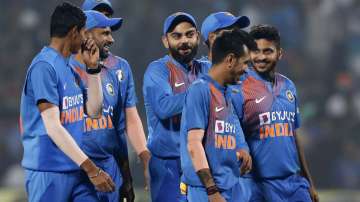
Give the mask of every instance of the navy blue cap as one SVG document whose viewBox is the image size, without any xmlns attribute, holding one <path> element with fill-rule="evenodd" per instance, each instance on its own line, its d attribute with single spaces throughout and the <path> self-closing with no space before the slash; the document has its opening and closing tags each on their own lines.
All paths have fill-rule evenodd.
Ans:
<svg viewBox="0 0 360 202">
<path fill-rule="evenodd" d="M 209 34 L 219 29 L 221 29 L 232 25 L 236 23 L 237 24 L 239 28 L 244 28 L 249 26 L 250 24 L 250 19 L 246 16 L 240 16 L 236 17 L 230 13 L 228 12 L 216 12 L 218 13 L 213 13 L 211 14 L 207 17 L 206 18 L 202 24 L 201 31 L 201 33 L 205 40 L 208 40 Z"/>
<path fill-rule="evenodd" d="M 92 10 L 97 6 L 101 4 L 107 5 L 113 12 L 112 3 L 111 5 L 110 1 L 106 0 L 85 0 L 82 5 L 82 9 L 85 11 L 90 10 Z"/>
<path fill-rule="evenodd" d="M 185 21 L 189 22 L 195 27 L 197 27 L 196 21 L 195 21 L 194 17 L 187 13 L 183 12 L 177 12 L 167 17 L 164 23 L 163 32 L 164 35 L 168 32 L 170 27 L 171 27 L 173 23 L 177 21 L 178 23 L 181 22 Z"/>
<path fill-rule="evenodd" d="M 90 10 L 88 11 L 84 11 L 85 14 L 87 18 L 86 21 L 85 27 L 87 30 L 95 28 L 101 28 L 110 27 L 112 31 L 115 31 L 121 27 L 123 20 L 122 18 L 109 18 L 107 17 L 103 14 L 97 11 Z"/>
</svg>

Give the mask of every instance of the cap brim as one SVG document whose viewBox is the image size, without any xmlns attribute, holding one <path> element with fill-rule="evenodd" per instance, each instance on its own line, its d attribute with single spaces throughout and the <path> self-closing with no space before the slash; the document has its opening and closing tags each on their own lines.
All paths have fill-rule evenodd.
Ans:
<svg viewBox="0 0 360 202">
<path fill-rule="evenodd" d="M 111 18 L 109 21 L 108 26 L 112 29 L 110 30 L 115 31 L 117 30 L 122 26 L 123 20 L 122 18 Z"/>
<path fill-rule="evenodd" d="M 238 16 L 237 18 L 236 16 L 236 21 L 232 24 L 236 24 L 239 28 L 245 28 L 249 26 L 250 24 L 250 19 L 246 16 Z"/>
</svg>

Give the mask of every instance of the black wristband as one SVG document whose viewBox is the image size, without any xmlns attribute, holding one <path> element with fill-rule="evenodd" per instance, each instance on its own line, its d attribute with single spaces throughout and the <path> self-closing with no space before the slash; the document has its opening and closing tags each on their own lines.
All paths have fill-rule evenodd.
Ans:
<svg viewBox="0 0 360 202">
<path fill-rule="evenodd" d="M 206 188 L 207 195 L 209 196 L 219 192 L 219 190 L 217 186 L 216 185 L 212 185 L 212 186 Z"/>
<path fill-rule="evenodd" d="M 86 67 L 86 72 L 89 74 L 97 74 L 101 72 L 101 66 L 99 62 L 96 69 L 95 67 L 95 69 Z"/>
</svg>

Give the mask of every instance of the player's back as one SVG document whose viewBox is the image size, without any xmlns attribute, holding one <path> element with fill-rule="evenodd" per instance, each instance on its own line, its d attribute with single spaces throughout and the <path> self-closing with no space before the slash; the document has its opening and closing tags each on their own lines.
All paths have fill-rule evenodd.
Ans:
<svg viewBox="0 0 360 202">
<path fill-rule="evenodd" d="M 45 100 L 50 103 L 59 107 L 61 123 L 73 137 L 76 142 L 80 145 L 81 141 L 83 120 L 83 96 L 82 92 L 77 84 L 73 73 L 67 64 L 67 60 L 55 50 L 49 47 L 44 47 L 38 55 L 33 60 L 27 72 L 26 79 L 22 93 L 21 104 L 22 139 L 24 148 L 24 155 L 22 164 L 26 169 L 45 171 L 64 171 L 79 170 L 78 166 L 72 161 L 52 142 L 45 129 L 37 104 L 41 101 Z M 43 83 L 47 83 L 44 87 Z"/>
</svg>

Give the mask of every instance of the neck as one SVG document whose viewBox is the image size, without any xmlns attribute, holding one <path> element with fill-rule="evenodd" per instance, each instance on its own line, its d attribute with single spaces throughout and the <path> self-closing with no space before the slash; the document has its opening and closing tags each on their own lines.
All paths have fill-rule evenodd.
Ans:
<svg viewBox="0 0 360 202">
<path fill-rule="evenodd" d="M 209 71 L 208 74 L 210 77 L 218 83 L 220 84 L 218 85 L 224 86 L 226 85 L 224 77 L 221 71 L 218 70 L 220 69 L 217 65 L 213 65 Z"/>
<path fill-rule="evenodd" d="M 63 57 L 69 57 L 71 54 L 70 47 L 66 40 L 66 38 L 52 37 L 50 41 L 49 47 L 53 48 L 54 49 L 60 53 Z"/>
<path fill-rule="evenodd" d="M 177 60 L 170 54 L 169 54 L 171 58 L 178 62 L 179 64 L 189 66 L 187 67 L 191 67 L 193 62 L 193 60 L 191 60 L 191 61 L 187 63 L 183 63 Z"/>
<path fill-rule="evenodd" d="M 275 67 L 274 69 L 268 72 L 260 73 L 259 71 L 258 73 L 263 79 L 268 81 L 274 84 L 275 80 Z"/>
</svg>

